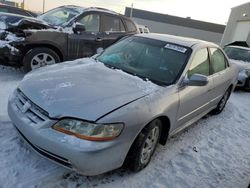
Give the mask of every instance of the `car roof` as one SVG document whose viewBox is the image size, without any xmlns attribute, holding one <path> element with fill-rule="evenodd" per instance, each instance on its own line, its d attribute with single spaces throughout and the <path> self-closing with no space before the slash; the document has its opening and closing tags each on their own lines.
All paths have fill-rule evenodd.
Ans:
<svg viewBox="0 0 250 188">
<path fill-rule="evenodd" d="M 226 45 L 228 46 L 224 46 L 227 47 L 238 48 L 239 49 L 250 50 L 250 47 L 237 46 L 233 45 Z"/>
<path fill-rule="evenodd" d="M 210 42 L 197 39 L 185 37 L 176 36 L 172 35 L 164 34 L 153 33 L 150 33 L 146 34 L 138 34 L 135 36 L 142 36 L 142 37 L 154 39 L 163 41 L 178 44 L 184 46 L 191 47 L 191 48 L 196 45 L 197 45 L 204 46 L 202 45 L 213 46 L 217 47 L 219 46 L 215 44 Z"/>
<path fill-rule="evenodd" d="M 12 17 L 25 18 L 30 18 L 30 17 L 18 14 L 10 13 L 4 12 L 0 12 L 0 16 L 8 16 Z"/>
<path fill-rule="evenodd" d="M 88 11 L 97 11 L 104 12 L 117 15 L 119 14 L 114 11 L 108 9 L 97 7 L 87 7 L 89 8 L 73 5 L 63 5 L 65 6 L 56 7 L 59 8 L 63 8 L 63 7 L 77 10 L 80 14 L 81 13 Z"/>
<path fill-rule="evenodd" d="M 27 14 L 28 15 L 29 14 L 31 16 L 36 17 L 37 15 L 37 14 L 33 12 L 28 10 L 22 9 L 18 7 L 13 6 L 0 3 L 0 7 L 3 7 L 15 10 L 18 10 L 23 12 Z M 16 15 L 20 15 L 22 14 L 18 14 Z"/>
</svg>

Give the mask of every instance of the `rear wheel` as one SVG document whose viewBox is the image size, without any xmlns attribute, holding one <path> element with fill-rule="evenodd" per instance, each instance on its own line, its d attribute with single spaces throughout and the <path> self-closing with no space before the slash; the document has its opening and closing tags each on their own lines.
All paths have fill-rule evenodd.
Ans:
<svg viewBox="0 0 250 188">
<path fill-rule="evenodd" d="M 211 114 L 216 115 L 221 113 L 225 107 L 228 100 L 230 96 L 231 92 L 231 88 L 229 88 L 224 94 L 222 98 L 219 102 L 217 106 L 214 110 L 211 111 Z"/>
<path fill-rule="evenodd" d="M 142 131 L 137 137 L 130 150 L 126 159 L 125 164 L 129 169 L 135 172 L 139 171 L 146 167 L 149 163 L 153 154 L 154 154 L 156 148 L 159 141 L 160 135 L 161 135 L 162 123 L 159 119 L 157 119 L 153 121 L 148 125 Z"/>
<path fill-rule="evenodd" d="M 49 48 L 41 47 L 42 48 L 38 47 L 40 48 L 35 48 L 31 50 L 25 55 L 24 60 L 24 69 L 26 72 L 42 67 L 60 62 L 60 58 L 59 58 L 58 54 Z"/>
</svg>

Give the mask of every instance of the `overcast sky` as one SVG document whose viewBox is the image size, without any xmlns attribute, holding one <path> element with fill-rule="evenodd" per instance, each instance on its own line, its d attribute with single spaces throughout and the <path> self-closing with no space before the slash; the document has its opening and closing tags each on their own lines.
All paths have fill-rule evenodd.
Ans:
<svg viewBox="0 0 250 188">
<path fill-rule="evenodd" d="M 134 8 L 136 8 L 166 14 L 183 17 L 190 17 L 193 19 L 211 22 L 223 24 L 226 24 L 232 7 L 248 2 L 248 0 L 208 0 L 204 1 L 200 0 L 45 0 L 46 4 L 45 9 L 46 10 L 62 5 L 72 4 L 87 7 L 91 6 L 100 7 L 111 9 L 123 14 L 126 6 L 130 7 L 133 2 Z M 42 11 L 43 0 L 25 0 L 25 8 L 32 10 L 38 11 Z"/>
</svg>

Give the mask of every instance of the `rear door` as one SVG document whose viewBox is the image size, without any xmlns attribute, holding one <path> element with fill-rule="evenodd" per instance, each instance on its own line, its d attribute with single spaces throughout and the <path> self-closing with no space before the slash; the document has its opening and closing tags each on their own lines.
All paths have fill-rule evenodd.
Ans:
<svg viewBox="0 0 250 188">
<path fill-rule="evenodd" d="M 103 34 L 102 39 L 104 48 L 106 48 L 118 40 L 126 35 L 126 31 L 125 26 L 121 18 L 121 17 L 115 15 L 109 14 L 104 14 L 103 13 L 102 18 L 101 30 Z"/>
<path fill-rule="evenodd" d="M 86 29 L 86 31 L 81 33 L 77 33 L 69 34 L 68 43 L 68 51 L 69 59 L 74 59 L 83 57 L 87 57 L 91 56 L 95 54 L 98 48 L 103 47 L 103 42 L 98 39 L 102 38 L 102 34 L 100 31 L 101 19 L 101 15 L 97 12 L 90 12 L 86 14 L 85 14 L 75 21 L 84 25 Z"/>
<path fill-rule="evenodd" d="M 199 115 L 207 110 L 211 107 L 210 102 L 213 98 L 212 94 L 212 90 L 214 86 L 213 81 L 213 79 L 211 75 L 211 71 L 209 58 L 209 54 L 207 48 L 202 48 L 204 49 L 199 49 L 195 54 L 193 58 L 188 72 L 187 73 L 187 77 L 190 78 L 194 73 L 201 74 L 207 76 L 209 81 L 207 85 L 205 86 L 185 86 L 182 88 L 180 88 L 179 95 L 180 101 L 180 105 L 177 117 L 177 126 L 181 126 L 197 117 Z"/>
<path fill-rule="evenodd" d="M 214 82 L 214 86 L 213 95 L 214 97 L 212 101 L 215 106 L 228 88 L 231 82 L 231 76 L 227 74 L 227 69 L 229 68 L 229 64 L 224 54 L 220 49 L 215 47 L 210 47 L 212 48 L 209 48 L 210 55 L 210 59 L 212 70 L 212 74 Z"/>
</svg>

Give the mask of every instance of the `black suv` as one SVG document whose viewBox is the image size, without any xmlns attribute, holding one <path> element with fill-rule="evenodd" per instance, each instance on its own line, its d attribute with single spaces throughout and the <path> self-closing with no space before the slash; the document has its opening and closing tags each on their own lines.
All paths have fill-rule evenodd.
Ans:
<svg viewBox="0 0 250 188">
<path fill-rule="evenodd" d="M 0 33 L 0 39 L 4 45 L 1 46 L 0 51 L 0 58 L 7 64 L 23 66 L 26 71 L 38 68 L 43 66 L 60 62 L 67 60 L 71 60 L 83 57 L 88 57 L 97 53 L 98 49 L 104 49 L 123 37 L 137 33 L 138 33 L 135 23 L 130 19 L 122 15 L 116 13 L 112 11 L 100 8 L 85 8 L 74 6 L 62 6 L 49 11 L 35 19 L 24 17 L 17 17 L 13 18 L 14 15 L 0 15 L 0 27 L 5 22 L 4 32 Z"/>
</svg>

